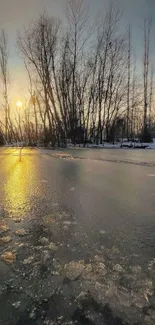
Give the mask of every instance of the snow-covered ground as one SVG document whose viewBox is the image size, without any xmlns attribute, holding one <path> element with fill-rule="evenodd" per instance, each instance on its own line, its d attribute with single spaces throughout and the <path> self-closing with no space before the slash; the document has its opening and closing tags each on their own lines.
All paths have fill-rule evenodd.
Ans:
<svg viewBox="0 0 155 325">
<path fill-rule="evenodd" d="M 114 144 L 106 142 L 104 142 L 104 144 L 95 145 L 97 144 L 86 144 L 86 146 L 84 147 L 84 145 L 82 144 L 78 144 L 74 146 L 74 145 L 70 143 L 70 144 L 67 145 L 68 148 L 90 148 L 107 149 L 117 149 L 121 148 L 128 149 L 155 149 L 155 140 L 154 138 L 152 143 L 139 143 L 138 141 L 134 142 L 129 141 L 125 140 L 121 143 L 122 142 L 117 142 Z M 4 147 L 18 147 L 16 148 L 22 147 L 26 147 L 25 143 L 21 142 L 17 142 L 16 144 L 15 142 L 12 144 L 5 144 Z M 38 144 L 37 147 L 44 147 L 42 146 Z M 47 147 L 50 148 L 50 147 L 51 146 Z"/>
<path fill-rule="evenodd" d="M 105 143 L 101 145 L 100 143 L 99 145 L 93 144 L 88 144 L 84 147 L 86 148 L 91 148 L 110 149 L 114 148 L 115 149 L 121 148 L 130 149 L 155 149 L 155 141 L 152 143 L 140 143 L 128 142 L 126 141 L 122 143 L 118 142 L 114 144 L 112 144 L 105 142 Z M 75 148 L 73 147 L 79 148 L 77 147 L 84 148 L 83 144 L 79 144 L 75 146 L 69 143 L 68 148 Z"/>
</svg>

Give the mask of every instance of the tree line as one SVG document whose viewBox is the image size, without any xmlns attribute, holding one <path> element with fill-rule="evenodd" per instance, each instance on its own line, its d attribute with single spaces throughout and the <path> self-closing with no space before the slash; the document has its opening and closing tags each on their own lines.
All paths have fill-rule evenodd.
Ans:
<svg viewBox="0 0 155 325">
<path fill-rule="evenodd" d="M 89 143 L 102 144 L 106 141 L 111 142 L 125 138 L 134 140 L 138 138 L 145 143 L 151 141 L 151 131 L 154 126 L 154 110 L 153 99 L 154 83 L 153 66 L 151 62 L 151 38 L 152 24 L 150 18 L 144 19 L 144 38 L 143 43 L 144 53 L 140 69 L 137 66 L 135 51 L 132 44 L 132 28 L 130 24 L 123 32 L 121 25 L 122 13 L 112 4 L 103 16 L 99 15 L 93 22 L 90 18 L 87 1 L 83 0 L 68 0 L 66 9 L 64 23 L 45 12 L 18 34 L 17 43 L 27 74 L 29 82 L 29 97 L 27 103 L 23 109 L 23 114 L 16 112 L 15 118 L 11 112 L 11 106 L 9 96 L 9 67 L 8 40 L 5 31 L 1 31 L 0 42 L 0 78 L 2 94 L 2 106 L 4 118 L 0 120 L 0 132 L 2 140 L 6 142 L 23 141 L 30 145 L 39 143 L 50 144 L 54 146 L 66 145 L 69 140 L 74 144 L 81 143 L 85 145 Z"/>
</svg>

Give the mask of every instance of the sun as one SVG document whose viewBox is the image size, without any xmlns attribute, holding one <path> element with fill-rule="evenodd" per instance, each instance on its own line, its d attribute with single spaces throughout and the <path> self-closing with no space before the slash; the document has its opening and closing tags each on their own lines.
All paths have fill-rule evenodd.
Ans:
<svg viewBox="0 0 155 325">
<path fill-rule="evenodd" d="M 21 108 L 23 105 L 22 101 L 18 100 L 16 103 L 16 106 L 19 108 Z"/>
</svg>

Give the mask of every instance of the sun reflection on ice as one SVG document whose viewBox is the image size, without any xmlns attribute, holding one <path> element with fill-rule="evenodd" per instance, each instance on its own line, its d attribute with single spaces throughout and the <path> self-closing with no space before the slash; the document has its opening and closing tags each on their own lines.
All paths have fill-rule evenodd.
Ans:
<svg viewBox="0 0 155 325">
<path fill-rule="evenodd" d="M 20 162 L 18 156 L 14 157 L 15 156 L 10 156 L 7 162 L 5 167 L 7 176 L 7 180 L 4 189 L 5 187 L 5 209 L 6 207 L 10 215 L 11 213 L 12 218 L 19 215 L 23 215 L 25 211 L 28 207 L 28 197 L 30 190 L 30 174 L 32 171 L 32 163 L 30 159 L 26 159 L 29 157 L 24 158 Z M 33 175 L 34 173 L 34 167 L 33 169 Z"/>
</svg>

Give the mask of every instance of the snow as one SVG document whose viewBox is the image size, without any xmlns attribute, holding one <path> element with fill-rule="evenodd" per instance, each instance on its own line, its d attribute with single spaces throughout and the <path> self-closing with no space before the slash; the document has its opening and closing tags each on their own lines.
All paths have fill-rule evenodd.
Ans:
<svg viewBox="0 0 155 325">
<path fill-rule="evenodd" d="M 135 142 L 129 141 L 126 140 L 128 139 L 124 139 L 123 142 L 115 142 L 114 144 L 106 142 L 105 142 L 102 144 L 86 144 L 84 147 L 84 144 L 78 144 L 74 145 L 70 143 L 68 143 L 67 148 L 83 148 L 88 149 L 86 148 L 95 149 L 117 149 L 121 148 L 128 149 L 155 149 L 155 140 L 154 138 L 152 143 L 139 143 L 137 138 L 136 140 L 135 138 Z M 26 143 L 20 142 L 16 142 L 18 143 L 9 144 L 5 144 L 4 148 L 5 147 L 15 147 L 19 148 L 27 145 L 24 144 Z M 68 157 L 64 157 L 62 158 L 66 158 Z"/>
<path fill-rule="evenodd" d="M 155 149 L 155 142 L 154 142 L 150 144 L 148 144 L 148 145 L 150 149 Z"/>
<path fill-rule="evenodd" d="M 73 145 L 71 144 L 68 145 L 68 148 L 86 148 L 84 149 L 89 148 L 93 148 L 91 149 L 95 148 L 99 149 L 110 148 L 120 148 L 120 145 L 122 144 L 118 143 L 112 144 L 104 142 L 106 143 L 102 144 L 97 144 L 99 145 L 95 144 L 86 144 L 86 146 L 85 146 L 82 144 Z"/>
<path fill-rule="evenodd" d="M 68 148 L 83 148 L 88 149 L 86 148 L 94 149 L 92 148 L 101 149 L 120 149 L 118 148 L 125 149 L 155 149 L 155 138 L 153 142 L 154 143 L 139 143 L 138 141 L 134 142 L 129 141 L 125 140 L 121 143 L 122 142 L 116 142 L 115 144 L 104 142 L 104 144 L 98 144 L 100 145 L 94 144 L 86 144 L 85 148 L 83 144 L 74 145 L 70 144 L 68 146 Z"/>
</svg>

